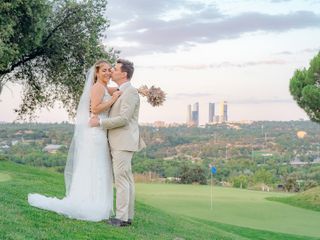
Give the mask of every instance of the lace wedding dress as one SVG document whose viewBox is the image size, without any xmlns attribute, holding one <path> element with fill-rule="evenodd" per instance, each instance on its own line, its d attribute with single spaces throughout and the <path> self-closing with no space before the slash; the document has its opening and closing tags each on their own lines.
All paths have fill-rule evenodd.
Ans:
<svg viewBox="0 0 320 240">
<path fill-rule="evenodd" d="M 59 213 L 71 218 L 92 221 L 99 221 L 109 218 L 113 211 L 113 189 L 112 182 L 113 182 L 111 161 L 106 134 L 104 130 L 100 127 L 90 128 L 88 122 L 90 115 L 89 111 L 90 97 L 90 92 L 93 82 L 93 69 L 91 69 L 87 75 L 87 79 L 83 93 L 78 107 L 76 119 L 75 131 L 69 151 L 68 158 L 65 170 L 66 195 L 62 200 L 55 197 L 49 197 L 39 194 L 28 194 L 28 200 L 29 204 L 35 207 Z M 106 89 L 103 101 L 109 100 L 111 98 Z M 100 119 L 108 118 L 107 113 L 102 113 L 98 115 Z"/>
</svg>

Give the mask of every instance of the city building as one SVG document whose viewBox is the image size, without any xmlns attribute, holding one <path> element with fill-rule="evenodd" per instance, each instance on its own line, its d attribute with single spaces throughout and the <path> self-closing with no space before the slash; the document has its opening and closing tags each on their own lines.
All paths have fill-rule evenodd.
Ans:
<svg viewBox="0 0 320 240">
<path fill-rule="evenodd" d="M 192 125 L 192 112 L 191 108 L 192 110 L 191 105 L 190 103 L 187 108 L 187 122 L 186 120 L 187 125 Z"/>
<path fill-rule="evenodd" d="M 155 121 L 153 125 L 153 126 L 158 128 L 162 128 L 167 126 L 165 122 L 163 121 Z"/>
<path fill-rule="evenodd" d="M 224 123 L 228 122 L 228 106 L 227 101 L 221 101 L 219 104 L 218 114 L 216 114 L 216 104 L 211 102 L 209 104 L 208 124 L 211 124 Z M 187 107 L 187 120 L 186 122 L 188 126 L 194 126 L 199 127 L 199 118 L 200 114 L 199 109 L 199 103 L 197 102 L 193 104 L 193 107 L 190 103 Z"/>
<path fill-rule="evenodd" d="M 199 103 L 197 102 L 195 103 L 194 104 L 192 109 L 190 104 L 189 106 L 188 104 L 187 111 L 187 125 L 190 126 L 199 126 Z"/>
<path fill-rule="evenodd" d="M 58 152 L 59 149 L 63 147 L 63 145 L 50 144 L 45 147 L 43 149 L 44 152 L 53 153 L 53 154 Z"/>
<path fill-rule="evenodd" d="M 192 111 L 192 121 L 194 126 L 199 126 L 199 103 L 197 102 L 195 103 L 194 103 Z"/>
<path fill-rule="evenodd" d="M 219 122 L 222 123 L 227 122 L 228 120 L 228 108 L 227 103 L 226 101 L 222 101 L 221 103 L 220 101 L 219 108 Z"/>
<path fill-rule="evenodd" d="M 213 123 L 215 119 L 215 103 L 209 103 L 209 123 Z"/>
</svg>

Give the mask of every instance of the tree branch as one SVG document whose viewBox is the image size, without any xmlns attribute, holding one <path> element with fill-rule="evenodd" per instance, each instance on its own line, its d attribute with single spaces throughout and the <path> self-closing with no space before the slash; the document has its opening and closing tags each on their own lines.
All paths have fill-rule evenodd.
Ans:
<svg viewBox="0 0 320 240">
<path fill-rule="evenodd" d="M 53 34 L 59 30 L 59 28 L 63 26 L 72 15 L 76 13 L 75 9 L 74 11 L 70 11 L 63 20 L 62 22 L 55 27 L 53 29 L 43 41 L 41 46 L 37 48 L 32 52 L 28 55 L 24 56 L 22 56 L 21 60 L 11 65 L 8 69 L 2 70 L 0 72 L 0 76 L 9 73 L 15 69 L 17 67 L 39 56 L 43 53 L 46 45 L 49 40 L 53 35 Z"/>
</svg>

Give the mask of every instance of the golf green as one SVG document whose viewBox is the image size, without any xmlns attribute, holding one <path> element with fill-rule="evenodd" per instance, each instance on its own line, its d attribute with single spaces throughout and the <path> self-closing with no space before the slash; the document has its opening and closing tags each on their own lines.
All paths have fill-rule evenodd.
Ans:
<svg viewBox="0 0 320 240">
<path fill-rule="evenodd" d="M 319 212 L 300 208 L 276 202 L 266 200 L 265 197 L 285 197 L 291 194 L 281 193 L 253 191 L 240 189 L 216 187 L 213 188 L 212 209 L 211 208 L 211 186 L 191 185 L 157 184 L 136 184 L 137 200 L 153 206 L 168 212 L 189 216 L 201 219 L 208 220 L 240 226 L 270 231 L 317 237 L 320 237 L 320 216 Z"/>
</svg>

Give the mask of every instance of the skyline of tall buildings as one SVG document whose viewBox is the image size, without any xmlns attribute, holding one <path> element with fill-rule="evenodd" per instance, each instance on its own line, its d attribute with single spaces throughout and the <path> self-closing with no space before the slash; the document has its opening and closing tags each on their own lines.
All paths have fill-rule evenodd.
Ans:
<svg viewBox="0 0 320 240">
<path fill-rule="evenodd" d="M 209 103 L 209 111 L 208 122 L 209 124 L 218 123 L 223 123 L 228 121 L 228 106 L 227 101 L 221 101 L 219 104 L 218 115 L 215 114 L 216 110 L 216 103 L 212 102 Z M 199 103 L 197 102 L 193 104 L 193 108 L 191 104 L 190 103 L 187 107 L 187 125 L 190 126 L 199 126 Z"/>
<path fill-rule="evenodd" d="M 188 105 L 187 110 L 187 125 L 192 126 L 199 126 L 199 103 L 197 102 L 195 103 L 194 103 L 192 108 L 191 109 L 191 104 Z"/>
</svg>

